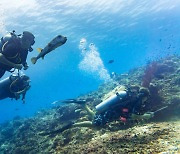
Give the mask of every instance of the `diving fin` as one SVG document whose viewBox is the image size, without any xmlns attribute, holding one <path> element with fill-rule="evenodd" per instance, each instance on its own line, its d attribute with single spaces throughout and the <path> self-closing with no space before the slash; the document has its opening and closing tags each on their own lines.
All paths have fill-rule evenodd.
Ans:
<svg viewBox="0 0 180 154">
<path fill-rule="evenodd" d="M 52 135 L 56 134 L 61 133 L 66 130 L 72 127 L 74 123 L 75 122 L 71 122 L 61 128 L 50 132 L 39 133 L 39 135 L 45 136 L 46 135 Z"/>
<path fill-rule="evenodd" d="M 61 102 L 64 103 L 70 103 L 81 104 L 85 104 L 86 102 L 86 100 L 84 99 L 79 100 L 75 99 L 68 99 Z"/>
<path fill-rule="evenodd" d="M 76 100 L 78 99 L 67 99 L 65 100 L 61 100 L 55 101 L 51 104 L 63 103 L 68 104 L 73 103 L 82 105 L 86 103 L 86 100 L 84 99 Z"/>
</svg>

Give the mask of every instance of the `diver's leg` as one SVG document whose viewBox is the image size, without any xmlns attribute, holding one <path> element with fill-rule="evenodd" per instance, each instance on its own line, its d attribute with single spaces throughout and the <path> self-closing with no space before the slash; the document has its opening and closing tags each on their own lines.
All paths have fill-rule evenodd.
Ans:
<svg viewBox="0 0 180 154">
<path fill-rule="evenodd" d="M 91 119 L 93 119 L 95 115 L 95 112 L 94 114 L 93 110 L 90 109 L 87 105 L 88 104 L 84 104 L 82 105 L 83 107 L 87 112 Z"/>
<path fill-rule="evenodd" d="M 81 122 L 75 123 L 74 122 L 73 127 L 94 127 L 93 123 L 91 122 L 93 121 L 85 121 Z"/>
</svg>

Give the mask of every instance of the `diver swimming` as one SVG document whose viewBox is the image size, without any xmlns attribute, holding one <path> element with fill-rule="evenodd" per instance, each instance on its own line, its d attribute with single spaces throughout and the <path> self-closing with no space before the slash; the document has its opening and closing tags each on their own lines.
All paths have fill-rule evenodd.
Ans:
<svg viewBox="0 0 180 154">
<path fill-rule="evenodd" d="M 87 113 L 89 118 L 89 121 L 85 120 L 80 122 L 72 121 L 69 122 L 63 126 L 61 128 L 49 131 L 44 131 L 38 134 L 43 136 L 46 135 L 51 135 L 49 136 L 55 135 L 64 131 L 71 128 L 78 127 L 82 127 L 99 128 L 104 127 L 109 125 L 107 124 L 113 121 L 118 121 L 118 120 L 125 124 L 126 123 L 130 123 L 133 121 L 146 121 L 150 119 L 155 117 L 157 113 L 163 110 L 167 109 L 168 106 L 165 106 L 155 111 L 147 112 L 143 112 L 141 111 L 143 107 L 147 102 L 149 98 L 149 91 L 147 88 L 141 87 L 135 93 L 133 89 L 128 88 L 123 90 L 119 90 L 119 91 L 113 94 L 113 93 L 98 104 L 97 104 L 93 110 L 87 105 L 89 101 L 87 100 L 89 99 L 70 99 L 55 101 L 56 103 L 60 102 L 61 103 L 70 104 L 72 103 L 80 105 L 83 111 L 84 109 Z"/>
<path fill-rule="evenodd" d="M 108 123 L 113 121 L 118 120 L 122 121 L 124 123 L 129 119 L 131 119 L 131 115 L 134 114 L 138 117 L 143 115 L 139 115 L 140 111 L 142 107 L 148 99 L 149 97 L 149 90 L 145 88 L 141 87 L 135 92 L 133 91 L 129 88 L 121 87 L 118 91 L 116 90 L 112 93 L 110 92 L 108 97 L 106 98 L 101 102 L 97 105 L 96 105 L 94 110 L 93 110 L 88 107 L 86 99 L 68 99 L 63 101 L 59 101 L 59 102 L 68 104 L 71 103 L 79 104 L 88 114 L 90 120 L 89 121 L 75 122 L 68 123 L 68 124 L 57 130 L 55 130 L 51 132 L 44 132 L 39 135 L 49 135 L 62 132 L 63 131 L 72 127 L 103 127 Z M 147 113 L 143 113 L 144 116 Z"/>
<path fill-rule="evenodd" d="M 16 69 L 21 70 L 23 67 L 25 71 L 27 68 L 28 70 L 28 66 L 26 61 L 28 53 L 28 52 L 32 52 L 32 46 L 34 45 L 35 41 L 34 42 L 35 37 L 31 32 L 25 31 L 24 30 L 23 34 L 16 35 L 15 31 L 11 31 L 13 32 L 9 32 L 8 34 L 1 38 L 0 45 L 0 78 L 4 75 L 6 71 L 12 72 L 13 71 Z M 15 68 L 14 69 L 14 70 L 11 69 Z"/>
<path fill-rule="evenodd" d="M 38 56 L 36 57 L 32 57 L 31 60 L 32 63 L 35 64 L 39 58 L 45 59 L 44 58 L 44 56 L 50 52 L 54 50 L 60 46 L 66 43 L 67 39 L 68 38 L 61 35 L 57 35 L 59 36 L 56 36 L 53 40 L 49 42 L 47 46 L 43 49 L 40 48 L 36 49 L 40 52 Z"/>
<path fill-rule="evenodd" d="M 28 53 L 33 51 L 32 45 L 33 46 L 35 42 L 35 37 L 32 33 L 28 31 L 24 31 L 23 34 L 16 35 L 15 30 L 11 31 L 13 32 L 10 32 L 1 38 L 0 43 L 0 78 L 4 75 L 7 70 L 11 73 L 12 73 L 17 69 L 18 71 L 22 69 L 22 67 L 25 71 L 29 67 L 26 61 Z M 22 94 L 22 99 L 24 103 L 26 91 L 27 92 L 29 90 L 30 86 L 30 81 L 28 76 L 24 75 L 20 76 L 18 72 L 18 75 L 13 74 L 6 78 L 0 81 L 0 100 L 4 99 L 9 97 L 10 98 L 18 100 Z M 38 56 L 31 59 L 32 63 L 35 64 L 39 58 L 44 58 L 44 56 L 53 50 L 67 42 L 67 38 L 61 35 L 57 35 L 53 40 L 49 42 L 47 46 L 43 49 L 37 48 L 40 52 Z"/>
<path fill-rule="evenodd" d="M 17 74 L 13 74 L 8 77 L 0 81 L 0 100 L 2 100 L 8 98 L 14 99 L 16 100 L 20 99 L 21 95 L 22 96 L 22 100 L 24 104 L 25 102 L 25 97 L 26 93 L 30 88 L 31 87 L 30 84 L 30 78 L 26 75 L 22 74 L 24 75 Z"/>
</svg>

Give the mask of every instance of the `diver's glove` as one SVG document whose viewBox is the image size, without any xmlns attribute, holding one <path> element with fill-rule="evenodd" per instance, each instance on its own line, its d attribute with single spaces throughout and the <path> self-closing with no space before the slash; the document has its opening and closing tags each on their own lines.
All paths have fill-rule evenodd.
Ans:
<svg viewBox="0 0 180 154">
<path fill-rule="evenodd" d="M 23 67 L 25 68 L 22 69 L 26 70 L 30 67 L 28 65 L 25 61 L 25 63 L 23 63 Z"/>
<path fill-rule="evenodd" d="M 32 52 L 33 50 L 33 48 L 31 46 L 29 49 L 29 52 Z"/>
</svg>

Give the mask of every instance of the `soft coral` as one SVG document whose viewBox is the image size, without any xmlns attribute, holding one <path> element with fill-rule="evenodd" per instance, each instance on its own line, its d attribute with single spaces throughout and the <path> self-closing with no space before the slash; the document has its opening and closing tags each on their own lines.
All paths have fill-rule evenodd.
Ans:
<svg viewBox="0 0 180 154">
<path fill-rule="evenodd" d="M 152 64 L 147 65 L 146 70 L 145 68 L 144 75 L 142 81 L 142 86 L 148 88 L 149 88 L 149 86 L 151 82 L 154 77 L 155 74 L 157 70 L 157 62 L 153 61 L 155 62 L 150 63 Z"/>
</svg>

